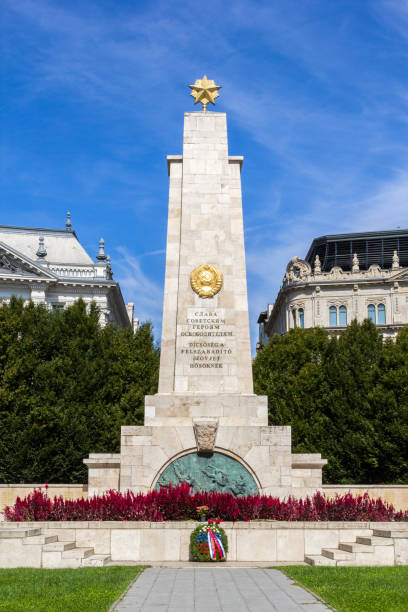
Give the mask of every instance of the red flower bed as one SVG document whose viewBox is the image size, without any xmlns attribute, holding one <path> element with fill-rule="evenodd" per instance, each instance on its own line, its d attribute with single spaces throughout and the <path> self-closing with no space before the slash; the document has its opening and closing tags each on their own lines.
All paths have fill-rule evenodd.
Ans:
<svg viewBox="0 0 408 612">
<path fill-rule="evenodd" d="M 208 506 L 208 518 L 218 517 L 225 521 L 273 520 L 290 521 L 408 521 L 408 510 L 404 512 L 396 512 L 392 505 L 379 499 L 373 499 L 366 495 L 355 497 L 348 494 L 330 499 L 319 493 L 303 500 L 290 497 L 285 501 L 269 496 L 250 496 L 237 498 L 227 493 L 208 492 L 192 493 L 188 484 L 183 483 L 179 486 L 164 488 L 144 494 L 122 493 L 112 490 L 103 495 L 87 499 L 65 500 L 61 497 L 56 497 L 52 500 L 39 488 L 23 499 L 18 498 L 14 505 L 5 509 L 5 516 L 7 521 L 115 521 L 152 521 L 197 519 L 197 506 Z"/>
</svg>

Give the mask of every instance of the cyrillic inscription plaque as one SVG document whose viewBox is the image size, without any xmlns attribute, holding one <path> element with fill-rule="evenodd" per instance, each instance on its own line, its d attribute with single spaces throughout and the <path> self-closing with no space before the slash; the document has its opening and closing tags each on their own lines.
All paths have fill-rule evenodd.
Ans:
<svg viewBox="0 0 408 612">
<path fill-rule="evenodd" d="M 227 323 L 225 316 L 225 309 L 219 308 L 189 307 L 187 311 L 187 319 L 184 325 L 179 326 L 178 346 L 179 356 L 188 367 L 197 371 L 207 371 L 211 369 L 213 374 L 218 370 L 220 374 L 226 373 L 226 368 L 232 363 L 235 349 L 234 326 Z"/>
</svg>

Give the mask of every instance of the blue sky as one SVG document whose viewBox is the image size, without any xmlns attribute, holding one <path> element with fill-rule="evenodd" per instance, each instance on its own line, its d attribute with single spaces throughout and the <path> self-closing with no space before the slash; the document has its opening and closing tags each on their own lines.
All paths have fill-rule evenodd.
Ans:
<svg viewBox="0 0 408 612">
<path fill-rule="evenodd" d="M 183 113 L 194 109 L 187 85 L 205 73 L 223 87 L 215 110 L 228 112 L 230 155 L 245 155 L 242 177 L 251 331 L 255 343 L 258 313 L 274 300 L 288 260 L 295 255 L 304 256 L 313 237 L 329 233 L 408 227 L 408 0 L 268 0 L 138 2 L 127 0 L 70 1 L 2 0 L 1 10 L 0 224 L 63 227 L 67 210 L 71 210 L 74 229 L 90 254 L 94 255 L 102 235 L 126 300 L 135 302 L 136 312 L 142 320 L 151 319 L 159 337 L 165 260 L 168 184 L 165 155 L 181 153 Z"/>
</svg>

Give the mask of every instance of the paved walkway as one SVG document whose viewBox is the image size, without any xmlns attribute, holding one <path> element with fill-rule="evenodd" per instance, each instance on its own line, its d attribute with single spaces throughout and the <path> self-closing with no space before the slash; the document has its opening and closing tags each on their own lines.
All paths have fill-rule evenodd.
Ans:
<svg viewBox="0 0 408 612">
<path fill-rule="evenodd" d="M 293 581 L 277 570 L 263 569 L 239 569 L 205 567 L 185 569 L 161 568 L 149 568 L 133 583 L 123 598 L 114 608 L 115 612 L 266 612 L 322 612 L 330 610 L 306 590 L 294 585 Z"/>
</svg>

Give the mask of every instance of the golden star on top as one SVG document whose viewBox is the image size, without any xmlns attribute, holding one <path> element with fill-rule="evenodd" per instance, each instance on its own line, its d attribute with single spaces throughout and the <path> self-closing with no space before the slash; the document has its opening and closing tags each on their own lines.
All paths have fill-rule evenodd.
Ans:
<svg viewBox="0 0 408 612">
<path fill-rule="evenodd" d="M 206 112 L 206 107 L 208 103 L 215 104 L 214 100 L 219 96 L 218 90 L 222 87 L 220 86 L 216 86 L 214 80 L 208 80 L 205 74 L 202 79 L 197 79 L 194 85 L 189 85 L 192 91 L 190 95 L 195 98 L 195 103 L 201 102 L 203 106 L 203 111 Z"/>
</svg>

